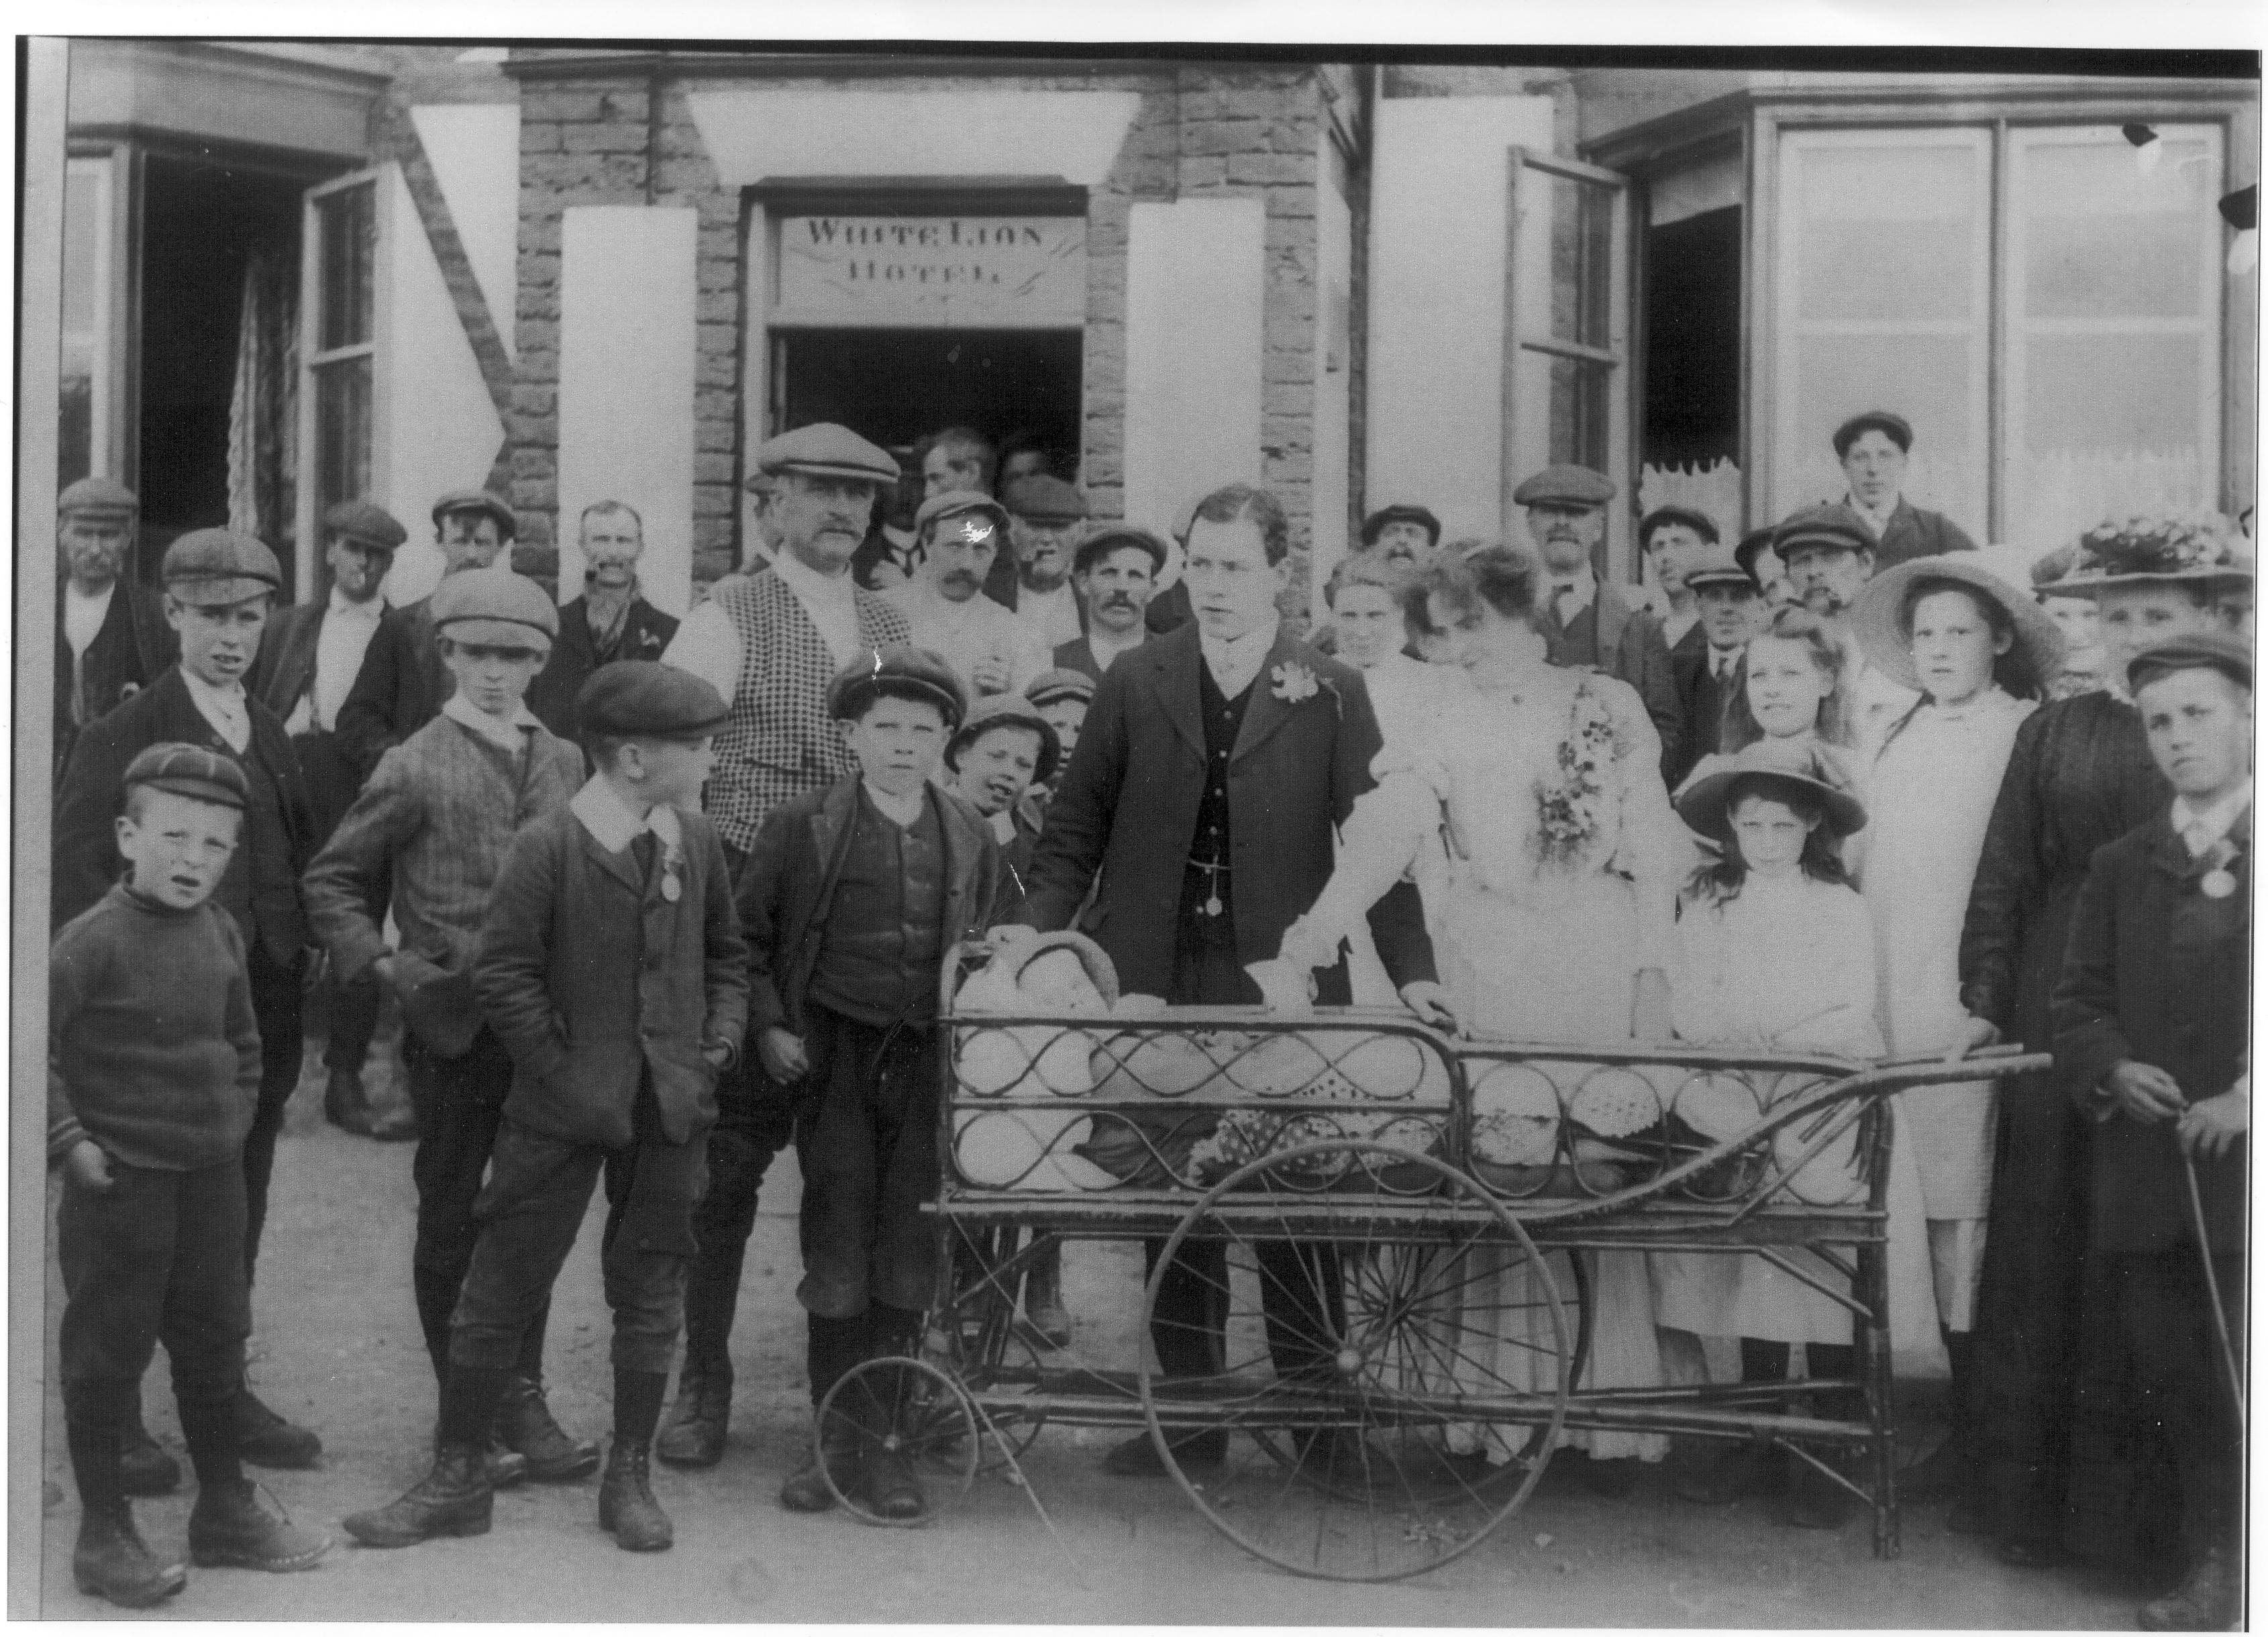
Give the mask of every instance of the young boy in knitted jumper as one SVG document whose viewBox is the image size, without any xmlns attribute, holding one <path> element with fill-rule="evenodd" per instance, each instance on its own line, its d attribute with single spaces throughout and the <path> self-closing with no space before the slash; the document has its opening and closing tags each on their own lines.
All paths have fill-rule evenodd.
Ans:
<svg viewBox="0 0 2268 1637">
<path fill-rule="evenodd" d="M 261 1087 L 261 1056 L 243 942 L 232 918 L 210 900 L 238 842 L 249 789 L 239 764 L 215 752 L 170 741 L 143 749 L 124 771 L 125 806 L 114 826 L 129 875 L 61 929 L 51 947 L 48 1152 L 66 1176 L 57 1233 L 67 1302 L 59 1343 L 69 1450 L 84 1509 L 72 1565 L 79 1589 L 129 1608 L 153 1605 L 187 1583 L 183 1566 L 158 1560 L 140 1538 L 121 1486 L 122 1435 L 157 1342 L 164 1340 L 199 1492 L 188 1529 L 195 1562 L 281 1571 L 311 1567 L 330 1543 L 263 1510 L 240 1470 L 236 1421 L 249 1324 L 243 1148 Z"/>
</svg>

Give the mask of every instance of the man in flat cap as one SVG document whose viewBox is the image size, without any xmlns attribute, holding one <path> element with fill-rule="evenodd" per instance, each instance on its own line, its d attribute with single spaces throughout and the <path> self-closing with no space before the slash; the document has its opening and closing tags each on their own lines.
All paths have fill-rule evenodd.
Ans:
<svg viewBox="0 0 2268 1637">
<path fill-rule="evenodd" d="M 925 557 L 922 576 L 884 594 L 885 599 L 908 620 L 915 645 L 939 653 L 952 666 L 972 697 L 1016 691 L 1049 665 L 1051 650 L 1006 606 L 982 594 L 991 566 L 1005 546 L 1010 516 L 998 502 L 976 491 L 954 491 L 928 498 L 917 515 Z"/>
<path fill-rule="evenodd" d="M 315 815 L 299 766 L 282 721 L 245 686 L 282 576 L 275 554 L 255 538 L 211 527 L 184 533 L 167 550 L 162 566 L 165 616 L 176 635 L 180 657 L 146 688 L 82 731 L 65 772 L 55 811 L 50 925 L 58 929 L 101 898 L 121 874 L 114 827 L 122 804 L 125 772 L 141 750 L 158 743 L 185 743 L 230 758 L 244 774 L 249 792 L 240 840 L 212 899 L 235 919 L 247 952 L 250 994 L 261 1044 L 261 1086 L 243 1150 L 247 1201 L 245 1254 L 248 1283 L 256 1266 L 278 1133 L 299 1075 L 302 1053 L 301 993 L 311 932 L 299 877 L 315 850 Z M 268 1466 L 306 1466 L 320 1455 L 320 1440 L 268 1409 L 247 1387 L 238 1397 L 238 1428 L 245 1459 Z M 148 1436 L 129 1431 L 129 1448 Z"/>
<path fill-rule="evenodd" d="M 769 568 L 722 578 L 687 615 L 662 660 L 708 680 L 729 707 L 703 799 L 737 876 L 767 813 L 797 796 L 824 788 L 855 769 L 850 745 L 827 701 L 830 679 L 863 654 L 909 639 L 907 619 L 882 598 L 857 585 L 850 569 L 884 487 L 896 482 L 900 466 L 890 453 L 841 425 L 821 422 L 779 435 L 757 447 L 755 465 L 770 490 L 765 523 L 777 547 Z M 738 1064 L 719 1079 L 718 1122 L 709 1135 L 709 1189 L 694 1217 L 698 1252 L 688 1282 L 685 1355 L 677 1398 L 655 1451 L 666 1464 L 711 1466 L 723 1456 L 733 1380 L 728 1345 L 761 1178 L 790 1134 L 790 1111 L 762 1081 Z"/>
<path fill-rule="evenodd" d="M 1083 672 L 1097 682 L 1118 655 L 1141 646 L 1149 635 L 1145 614 L 1169 554 L 1166 542 L 1149 531 L 1123 523 L 1101 526 L 1081 540 L 1073 561 L 1072 583 L 1086 613 L 1084 635 L 1058 645 L 1051 655 L 1054 667 Z"/>
<path fill-rule="evenodd" d="M 574 703 L 584 683 L 596 670 L 618 660 L 658 660 L 675 635 L 679 621 L 644 599 L 636 569 L 643 552 L 642 518 L 635 510 L 620 501 L 602 500 L 586 508 L 580 518 L 579 538 L 585 565 L 583 594 L 562 606 L 558 637 L 529 694 L 530 709 L 556 735 L 579 742 Z"/>
<path fill-rule="evenodd" d="M 1872 409 L 1852 416 L 1837 428 L 1831 441 L 1849 488 L 1843 503 L 1860 521 L 1873 539 L 1877 572 L 1914 558 L 1976 549 L 1973 540 L 1942 514 L 1914 507 L 1902 496 L 1914 431 L 1904 417 L 1885 409 Z"/>
<path fill-rule="evenodd" d="M 1071 583 L 1075 547 L 1087 514 L 1086 502 L 1075 487 L 1042 473 L 1019 478 L 1005 487 L 1001 501 L 1009 517 L 1008 542 L 1013 552 L 1016 577 L 1008 604 L 1049 651 L 1079 635 L 1083 628 L 1079 600 Z"/>
<path fill-rule="evenodd" d="M 174 659 L 177 646 L 157 597 L 122 573 L 132 548 L 138 502 L 131 491 L 108 478 L 88 477 L 70 484 L 57 500 L 57 540 L 60 565 L 54 707 L 53 776 L 58 785 L 77 731 L 151 682 Z"/>
<path fill-rule="evenodd" d="M 1800 602 L 1844 640 L 1846 664 L 1844 676 L 1846 712 L 1861 766 L 1871 765 L 1872 755 L 1892 724 L 1918 701 L 1918 694 L 1867 662 L 1852 630 L 1850 611 L 1864 585 L 1878 570 L 1874 540 L 1856 515 L 1843 505 L 1822 505 L 1799 511 L 1783 521 L 1773 532 L 1771 545 Z"/>
<path fill-rule="evenodd" d="M 431 718 L 453 690 L 454 681 L 436 645 L 430 596 L 386 613 L 345 703 L 340 709 L 336 730 L 347 755 L 365 779 L 385 751 L 402 742 Z M 444 494 L 432 508 L 435 540 L 445 558 L 443 583 L 461 573 L 491 570 L 506 546 L 516 538 L 516 518 L 508 503 L 483 489 L 468 488 Z"/>
<path fill-rule="evenodd" d="M 1660 737 L 1664 767 L 1674 765 L 1679 755 L 1682 717 L 1660 622 L 1620 587 L 1596 579 L 1592 556 L 1605 532 L 1605 507 L 1617 491 L 1611 481 L 1588 467 L 1564 463 L 1548 466 L 1518 485 L 1513 498 L 1525 509 L 1526 525 L 1543 562 L 1546 584 L 1542 598 L 1555 664 L 1598 669 L 1623 679 L 1638 693 Z"/>
<path fill-rule="evenodd" d="M 1363 522 L 1359 535 L 1364 548 L 1378 550 L 1385 560 L 1413 573 L 1423 568 L 1440 541 L 1441 525 L 1438 518 L 1425 506 L 1400 503 L 1374 510 Z"/>
<path fill-rule="evenodd" d="M 335 502 L 323 518 L 331 586 L 327 598 L 280 610 L 267 628 L 247 686 L 284 723 L 307 784 L 315 819 L 315 846 L 319 850 L 362 787 L 362 771 L 345 752 L 336 733 L 337 719 L 387 607 L 380 588 L 407 532 L 388 511 L 368 500 Z M 406 1107 L 376 1108 L 362 1075 L 379 1019 L 380 995 L 374 980 L 342 985 L 328 969 L 321 979 L 327 1018 L 325 1117 L 346 1130 L 383 1141 L 406 1141 L 416 1134 Z"/>
</svg>

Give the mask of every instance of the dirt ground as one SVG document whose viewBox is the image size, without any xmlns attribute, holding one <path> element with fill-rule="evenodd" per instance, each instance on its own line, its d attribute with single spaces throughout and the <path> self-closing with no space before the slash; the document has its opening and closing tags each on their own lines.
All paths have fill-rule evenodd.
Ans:
<svg viewBox="0 0 2268 1637">
<path fill-rule="evenodd" d="M 1976 1540 L 1948 1532 L 1941 1506 L 1907 1509 L 1901 1558 L 1875 1562 L 1862 1520 L 1833 1535 L 1780 1529 L 1762 1500 L 1716 1511 L 1680 1504 L 1655 1474 L 1624 1501 L 1602 1501 L 1560 1465 L 1488 1544 L 1425 1578 L 1381 1588 L 1302 1581 L 1249 1557 L 1213 1531 L 1171 1479 L 1110 1479 L 1095 1464 L 1113 1434 L 1049 1429 L 1024 1460 L 1057 1533 L 1006 1481 L 984 1477 L 922 1529 L 892 1531 L 783 1511 L 773 1495 L 806 1438 L 792 1155 L 775 1168 L 750 1252 L 734 1351 L 738 1384 L 732 1441 L 721 1466 L 698 1474 L 657 1468 L 656 1494 L 676 1523 L 676 1547 L 658 1556 L 623 1553 L 595 1526 L 595 1479 L 499 1495 L 490 1535 L 390 1553 L 354 1549 L 336 1530 L 342 1515 L 388 1499 L 420 1475 L 435 1398 L 409 1296 L 410 1149 L 350 1137 L 322 1122 L 313 1051 L 280 1146 L 255 1314 L 252 1381 L 270 1404 L 324 1436 L 320 1471 L 258 1474 L 291 1514 L 341 1541 L 314 1571 L 285 1576 L 193 1569 L 188 1590 L 144 1618 L 181 1619 L 656 1620 L 1815 1627 L 2129 1627 L 2142 1589 L 2094 1575 L 2008 1569 Z M 599 1437 L 608 1424 L 608 1325 L 592 1222 L 556 1287 L 548 1360 L 554 1410 L 571 1431 Z M 1074 1246 L 1066 1275 L 1082 1353 L 1130 1337 L 1140 1302 L 1138 1247 Z M 49 1618 L 136 1618 L 77 1593 L 69 1566 L 77 1514 L 50 1378 L 44 1469 L 68 1497 L 46 1517 L 40 1609 Z M 152 1545 L 184 1554 L 190 1487 L 136 1507 Z M 178 1428 L 161 1365 L 144 1385 L 150 1428 L 179 1455 Z M 47 1318 L 50 1361 L 62 1300 L 50 1255 Z"/>
</svg>

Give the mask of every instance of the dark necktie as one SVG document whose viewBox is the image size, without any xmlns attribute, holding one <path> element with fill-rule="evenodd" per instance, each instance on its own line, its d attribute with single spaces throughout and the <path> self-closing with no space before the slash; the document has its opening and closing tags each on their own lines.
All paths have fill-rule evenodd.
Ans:
<svg viewBox="0 0 2268 1637">
<path fill-rule="evenodd" d="M 649 887 L 653 880 L 658 852 L 658 838 L 651 828 L 640 830 L 632 842 L 631 850 L 642 884 Z"/>
</svg>

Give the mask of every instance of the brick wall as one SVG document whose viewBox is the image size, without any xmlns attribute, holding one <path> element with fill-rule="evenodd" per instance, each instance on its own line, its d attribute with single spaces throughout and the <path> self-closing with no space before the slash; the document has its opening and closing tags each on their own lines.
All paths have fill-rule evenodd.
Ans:
<svg viewBox="0 0 2268 1637">
<path fill-rule="evenodd" d="M 1316 147 L 1322 99 L 1315 69 L 1204 67 L 986 76 L 910 75 L 890 84 L 909 94 L 949 95 L 959 90 L 1137 91 L 1140 110 L 1108 179 L 1088 196 L 1088 317 L 1085 330 L 1081 484 L 1097 517 L 1122 515 L 1125 280 L 1129 212 L 1133 202 L 1182 197 L 1262 197 L 1267 207 L 1263 472 L 1300 524 L 1298 606 L 1305 606 L 1305 524 L 1312 510 Z M 762 339 L 742 321 L 742 199 L 720 187 L 687 106 L 684 80 L 664 77 L 649 166 L 649 78 L 597 65 L 573 78 L 530 77 L 521 86 L 521 195 L 516 366 L 507 420 L 512 500 L 521 518 L 522 568 L 543 574 L 556 569 L 560 216 L 571 205 L 648 203 L 688 206 L 699 211 L 695 581 L 703 585 L 731 569 L 736 555 L 742 437 L 761 432 L 740 425 L 744 348 Z M 745 77 L 703 75 L 697 88 L 724 91 L 792 84 L 800 91 L 875 83 L 751 73 Z"/>
</svg>

